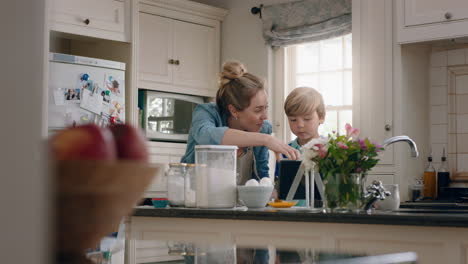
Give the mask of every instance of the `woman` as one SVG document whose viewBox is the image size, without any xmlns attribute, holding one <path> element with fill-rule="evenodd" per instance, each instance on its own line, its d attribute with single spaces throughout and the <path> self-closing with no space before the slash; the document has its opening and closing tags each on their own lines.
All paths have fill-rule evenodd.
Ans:
<svg viewBox="0 0 468 264">
<path fill-rule="evenodd" d="M 223 65 L 223 71 L 220 75 L 220 82 L 216 97 L 216 103 L 209 103 L 198 105 L 193 112 L 192 125 L 190 130 L 186 152 L 181 161 L 187 163 L 194 163 L 195 145 L 234 145 L 239 147 L 238 152 L 237 172 L 241 175 L 238 184 L 243 184 L 252 177 L 258 179 L 269 176 L 268 169 L 269 149 L 273 150 L 278 158 L 282 153 L 289 159 L 298 159 L 300 155 L 298 151 L 270 135 L 272 131 L 271 125 L 267 120 L 268 98 L 263 80 L 252 74 L 246 72 L 245 66 L 238 62 L 228 62 Z"/>
</svg>

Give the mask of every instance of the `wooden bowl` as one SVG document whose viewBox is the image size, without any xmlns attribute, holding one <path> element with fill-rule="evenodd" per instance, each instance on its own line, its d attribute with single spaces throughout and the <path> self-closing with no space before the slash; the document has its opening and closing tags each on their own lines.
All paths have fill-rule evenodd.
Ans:
<svg viewBox="0 0 468 264">
<path fill-rule="evenodd" d="M 96 247 L 104 236 L 116 231 L 122 218 L 132 212 L 133 208 L 142 196 L 144 191 L 158 173 L 159 167 L 144 163 L 129 161 L 106 162 L 98 161 L 62 161 L 53 165 L 55 184 L 55 234 L 56 252 L 62 253 L 81 254 L 87 249 Z"/>
</svg>

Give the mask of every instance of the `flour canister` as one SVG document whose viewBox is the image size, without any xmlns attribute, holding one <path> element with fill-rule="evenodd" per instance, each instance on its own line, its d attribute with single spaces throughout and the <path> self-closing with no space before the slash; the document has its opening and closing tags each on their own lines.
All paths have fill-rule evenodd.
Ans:
<svg viewBox="0 0 468 264">
<path fill-rule="evenodd" d="M 196 185 L 197 187 L 196 194 L 197 207 L 202 208 L 230 208 L 235 207 L 237 198 L 236 187 L 236 178 L 237 146 L 215 145 L 199 145 L 195 147 L 195 161 L 198 166 L 196 166 Z"/>
</svg>

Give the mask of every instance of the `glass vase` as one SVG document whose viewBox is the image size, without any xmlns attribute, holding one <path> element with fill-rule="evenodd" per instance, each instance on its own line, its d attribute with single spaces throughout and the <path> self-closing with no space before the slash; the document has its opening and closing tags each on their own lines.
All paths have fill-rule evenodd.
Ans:
<svg viewBox="0 0 468 264">
<path fill-rule="evenodd" d="M 350 174 L 336 174 L 328 175 L 326 179 L 323 180 L 324 184 L 325 192 L 326 207 L 328 211 L 335 212 L 360 212 L 363 205 L 363 184 L 365 180 L 365 174 L 357 173 L 352 173 Z"/>
</svg>

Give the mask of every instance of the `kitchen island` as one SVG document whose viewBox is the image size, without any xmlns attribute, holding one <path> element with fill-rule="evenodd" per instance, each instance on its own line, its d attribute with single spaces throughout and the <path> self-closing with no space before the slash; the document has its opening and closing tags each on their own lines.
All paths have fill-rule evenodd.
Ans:
<svg viewBox="0 0 468 264">
<path fill-rule="evenodd" d="M 461 211 L 454 213 L 428 213 L 424 211 L 412 210 L 396 212 L 376 212 L 372 214 L 355 214 L 313 213 L 304 209 L 268 209 L 246 210 L 246 208 L 226 209 L 156 209 L 149 207 L 139 207 L 128 219 L 127 237 L 129 243 L 128 251 L 129 263 L 138 263 L 139 250 L 137 241 L 148 241 L 157 239 L 206 242 L 213 243 L 233 243 L 239 245 L 295 248 L 300 247 L 339 251 L 363 252 L 370 255 L 412 251 L 418 254 L 418 263 L 466 263 L 468 250 L 468 213 Z"/>
<path fill-rule="evenodd" d="M 428 213 L 422 210 L 407 210 L 403 209 L 398 212 L 376 212 L 369 214 L 339 213 L 313 213 L 305 209 L 274 209 L 270 208 L 251 210 L 245 208 L 225 209 L 201 209 L 177 208 L 157 209 L 150 207 L 138 207 L 128 219 L 128 242 L 127 255 L 131 263 L 145 263 L 138 261 L 141 241 L 163 240 L 202 241 L 213 243 L 230 243 L 251 246 L 298 248 L 302 247 L 318 249 L 360 252 L 372 255 L 412 251 L 418 253 L 418 263 L 466 263 L 468 259 L 468 213 L 461 211 L 454 213 Z"/>
</svg>

